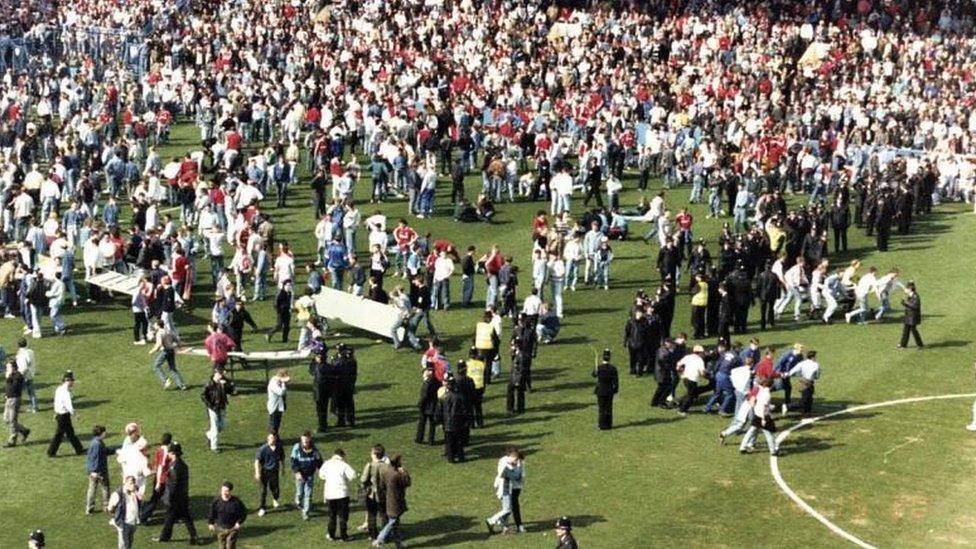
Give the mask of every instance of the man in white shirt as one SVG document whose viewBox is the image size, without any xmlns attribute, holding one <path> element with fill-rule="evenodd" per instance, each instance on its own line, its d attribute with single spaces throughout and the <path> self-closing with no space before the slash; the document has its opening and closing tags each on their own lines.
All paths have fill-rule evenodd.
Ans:
<svg viewBox="0 0 976 549">
<path fill-rule="evenodd" d="M 679 402 L 679 413 L 682 417 L 687 416 L 687 411 L 693 403 L 699 392 L 699 388 L 698 384 L 700 379 L 706 376 L 706 370 L 704 361 L 702 357 L 704 353 L 704 348 L 700 345 L 695 345 L 691 354 L 686 355 L 677 363 L 676 367 L 680 375 L 682 383 L 686 390 L 685 394 Z"/>
<path fill-rule="evenodd" d="M 284 369 L 279 369 L 269 381 L 267 388 L 267 409 L 269 416 L 269 432 L 278 434 L 283 414 L 286 408 L 286 403 L 287 383 L 291 381 L 289 374 Z"/>
<path fill-rule="evenodd" d="M 817 352 L 811 349 L 806 355 L 806 359 L 801 361 L 790 369 L 787 375 L 794 379 L 793 383 L 800 391 L 801 395 L 800 399 L 801 413 L 803 417 L 807 417 L 811 414 L 815 383 L 820 377 L 820 365 L 816 360 Z"/>
<path fill-rule="evenodd" d="M 434 263 L 433 284 L 431 299 L 431 304 L 432 308 L 437 309 L 448 310 L 450 303 L 450 278 L 454 272 L 455 266 L 453 259 L 447 255 L 446 250 L 442 250 L 438 252 L 438 256 Z"/>
<path fill-rule="evenodd" d="M 719 434 L 720 443 L 724 444 L 727 437 L 737 433 L 748 423 L 752 413 L 752 408 L 747 404 L 748 395 L 752 385 L 752 376 L 753 358 L 748 355 L 743 363 L 730 371 L 730 377 L 736 396 L 736 403 L 732 421 L 728 427 Z"/>
<path fill-rule="evenodd" d="M 792 299 L 794 306 L 793 321 L 799 321 L 801 309 L 804 299 L 801 287 L 807 283 L 806 274 L 804 268 L 804 258 L 798 257 L 796 262 L 791 268 L 787 270 L 783 277 L 786 285 L 786 292 L 784 296 L 780 298 L 774 309 L 777 319 L 783 312 Z"/>
<path fill-rule="evenodd" d="M 328 508 L 329 517 L 327 531 L 327 539 L 331 541 L 337 540 L 348 541 L 347 530 L 349 511 L 349 484 L 357 479 L 356 471 L 345 461 L 345 452 L 340 448 L 335 450 L 334 455 L 319 468 L 319 475 L 324 485 L 324 498 Z M 336 535 L 336 524 L 338 518 L 338 539 Z"/>
<path fill-rule="evenodd" d="M 865 324 L 865 318 L 869 312 L 868 301 L 869 295 L 876 290 L 877 282 L 876 271 L 876 267 L 871 267 L 867 273 L 861 277 L 855 288 L 856 308 L 845 314 L 845 320 L 848 324 L 856 317 L 859 324 Z"/>
<path fill-rule="evenodd" d="M 47 451 L 48 457 L 55 457 L 63 440 L 67 438 L 78 456 L 84 453 L 84 449 L 76 435 L 73 427 L 72 416 L 76 413 L 73 407 L 71 390 L 74 383 L 74 376 L 72 370 L 68 370 L 63 374 L 61 385 L 55 390 L 54 401 L 54 411 L 56 419 L 56 432 L 49 445 Z"/>
<path fill-rule="evenodd" d="M 36 359 L 35 352 L 27 347 L 27 340 L 22 337 L 18 342 L 18 349 L 15 356 L 15 359 L 18 371 L 24 376 L 24 389 L 29 398 L 29 409 L 32 413 L 36 413 L 38 409 L 37 395 L 34 380 L 36 373 Z"/>
</svg>

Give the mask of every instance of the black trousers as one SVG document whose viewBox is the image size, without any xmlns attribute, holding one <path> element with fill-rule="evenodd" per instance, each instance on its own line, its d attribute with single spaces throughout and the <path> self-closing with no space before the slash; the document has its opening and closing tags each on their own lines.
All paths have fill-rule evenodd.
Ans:
<svg viewBox="0 0 976 549">
<path fill-rule="evenodd" d="M 718 338 L 723 339 L 728 343 L 730 343 L 731 336 L 730 327 L 730 322 L 720 319 L 718 322 L 717 330 L 717 334 Z"/>
<path fill-rule="evenodd" d="M 599 187 L 588 186 L 584 199 L 584 206 L 588 204 L 591 198 L 594 198 L 597 206 L 603 208 L 602 194 Z"/>
<path fill-rule="evenodd" d="M 847 251 L 847 228 L 834 228 L 834 251 Z"/>
<path fill-rule="evenodd" d="M 261 468 L 259 475 L 261 486 L 260 509 L 266 508 L 266 501 L 269 490 L 273 500 L 278 500 L 280 496 L 280 469 L 269 470 Z"/>
<path fill-rule="evenodd" d="M 339 539 L 345 540 L 348 536 L 349 498 L 346 498 L 326 500 L 328 511 L 328 522 L 327 531 L 329 536 L 336 540 L 336 524 L 338 519 Z"/>
<path fill-rule="evenodd" d="M 876 244 L 878 251 L 887 251 L 888 247 L 888 242 L 890 234 L 890 225 L 878 225 L 876 228 L 877 232 L 876 239 Z"/>
<path fill-rule="evenodd" d="M 524 382 L 521 384 L 514 384 L 510 383 L 507 390 L 506 407 L 507 412 L 511 414 L 523 414 L 525 410 L 525 385 Z"/>
<path fill-rule="evenodd" d="M 158 490 L 154 489 L 149 500 L 140 505 L 139 518 L 140 523 L 144 523 L 148 522 L 159 502 L 165 492 L 166 487 L 163 484 Z"/>
<path fill-rule="evenodd" d="M 811 415 L 814 393 L 815 392 L 814 385 L 811 383 L 804 388 L 801 392 L 800 401 L 800 405 L 801 413 L 805 416 Z"/>
<path fill-rule="evenodd" d="M 283 413 L 282 411 L 277 411 L 277 410 L 269 415 L 269 432 L 278 433 L 280 429 Z"/>
<path fill-rule="evenodd" d="M 365 506 L 367 517 L 367 530 L 370 540 L 374 540 L 377 538 L 379 531 L 378 524 L 378 517 L 382 517 L 384 523 L 388 520 L 385 511 L 385 503 L 380 503 L 371 498 L 367 498 Z"/>
<path fill-rule="evenodd" d="M 57 453 L 62 441 L 66 438 L 78 455 L 84 453 L 84 449 L 75 433 L 72 422 L 71 414 L 56 414 L 56 431 L 48 447 L 47 454 L 50 457 L 54 457 Z"/>
<path fill-rule="evenodd" d="M 316 410 L 318 421 L 318 430 L 325 432 L 328 426 L 330 399 L 333 399 L 333 395 L 328 391 L 319 391 L 316 396 L 315 400 L 316 406 Z"/>
<path fill-rule="evenodd" d="M 514 523 L 517 528 L 522 526 L 522 519 L 519 499 L 521 491 L 521 489 L 516 489 L 512 488 L 510 492 L 512 516 Z"/>
<path fill-rule="evenodd" d="M 705 337 L 705 321 L 706 307 L 698 306 L 691 306 L 691 322 L 693 329 L 693 337 L 696 339 L 700 339 Z"/>
<path fill-rule="evenodd" d="M 462 437 L 463 433 L 459 431 L 445 431 L 445 453 L 446 457 L 449 462 L 460 461 L 464 461 L 464 450 Z"/>
<path fill-rule="evenodd" d="M 475 424 L 479 427 L 484 427 L 483 398 L 484 399 L 485 388 L 477 389 L 472 400 L 472 406 Z"/>
<path fill-rule="evenodd" d="M 687 379 L 682 379 L 681 381 L 686 390 L 685 395 L 680 399 L 679 406 L 679 410 L 682 412 L 687 412 L 699 394 L 699 389 L 698 384 Z"/>
<path fill-rule="evenodd" d="M 630 374 L 635 375 L 643 375 L 646 368 L 646 353 L 644 348 L 628 348 L 630 359 Z"/>
<path fill-rule="evenodd" d="M 671 394 L 672 384 L 666 380 L 664 381 L 659 381 L 651 400 L 651 406 L 664 406 L 667 401 L 667 397 Z"/>
<path fill-rule="evenodd" d="M 607 430 L 612 428 L 613 418 L 613 396 L 597 396 L 598 406 L 598 426 L 600 430 Z"/>
<path fill-rule="evenodd" d="M 281 331 L 282 335 L 282 342 L 287 344 L 290 327 L 290 313 L 286 314 L 282 314 L 278 311 L 276 325 L 268 333 L 269 340 L 276 332 Z"/>
<path fill-rule="evenodd" d="M 335 399 L 336 411 L 338 417 L 337 422 L 338 426 L 355 426 L 355 415 L 354 396 L 352 390 L 340 390 L 337 394 Z"/>
<path fill-rule="evenodd" d="M 196 540 L 197 534 L 190 511 L 188 506 L 181 508 L 168 507 L 161 532 L 159 538 L 162 542 L 171 540 L 173 527 L 176 522 L 182 521 L 185 525 L 191 540 Z"/>
<path fill-rule="evenodd" d="M 916 325 L 910 325 L 904 324 L 900 344 L 901 347 L 906 347 L 908 343 L 909 339 L 909 334 L 911 334 L 917 347 L 922 347 L 924 346 Z"/>
<path fill-rule="evenodd" d="M 784 402 L 788 408 L 790 408 L 792 397 L 792 384 L 790 378 L 782 378 L 782 385 L 784 392 Z"/>
<path fill-rule="evenodd" d="M 133 313 L 134 320 L 133 329 L 133 340 L 138 341 L 147 339 L 148 325 L 148 319 L 146 313 L 142 312 Z"/>
<path fill-rule="evenodd" d="M 422 444 L 424 440 L 425 431 L 428 431 L 428 443 L 432 445 L 434 444 L 435 436 L 435 418 L 433 414 L 429 414 L 421 413 L 418 422 L 415 440 L 415 443 Z"/>
<path fill-rule="evenodd" d="M 775 315 L 774 308 L 775 304 L 775 300 L 762 300 L 760 303 L 760 324 L 761 330 L 765 330 L 767 326 L 776 326 L 774 321 Z"/>
</svg>

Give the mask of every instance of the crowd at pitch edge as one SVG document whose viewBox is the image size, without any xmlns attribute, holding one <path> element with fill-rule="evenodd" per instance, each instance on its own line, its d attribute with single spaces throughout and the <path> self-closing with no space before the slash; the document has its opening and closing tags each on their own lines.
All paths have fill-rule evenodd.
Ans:
<svg viewBox="0 0 976 549">
<path fill-rule="evenodd" d="M 845 321 L 882 319 L 896 290 L 904 287 L 905 343 L 921 319 L 919 295 L 896 272 L 829 260 L 846 246 L 848 228 L 863 226 L 886 251 L 890 234 L 911 232 L 913 218 L 942 200 L 973 200 L 974 169 L 966 159 L 976 118 L 967 98 L 973 86 L 971 5 L 839 1 L 822 7 L 798 2 L 618 2 L 610 9 L 571 11 L 540 2 L 336 2 L 323 14 L 315 4 L 195 3 L 174 11 L 146 1 L 111 7 L 88 1 L 59 6 L 52 21 L 21 7 L 2 32 L 32 45 L 28 66 L 14 65 L 4 49 L 0 104 L 0 170 L 3 235 L 18 248 L 0 268 L 4 311 L 24 319 L 25 333 L 41 339 L 49 315 L 56 334 L 71 333 L 61 314 L 66 304 L 104 299 L 96 287 L 82 288 L 81 271 L 136 268 L 144 278 L 133 302 L 135 344 L 155 340 L 153 367 L 163 383 L 185 386 L 175 367 L 179 309 L 195 283 L 217 294 L 208 348 L 216 365 L 243 342 L 248 303 L 273 298 L 283 339 L 297 319 L 301 345 L 319 349 L 321 325 L 295 289 L 296 271 L 307 270 L 308 288 L 326 284 L 390 302 L 399 312 L 407 335 L 394 343 L 418 346 L 417 328 L 435 332 L 430 310 L 450 306 L 451 280 L 460 277 L 460 303 L 470 303 L 476 281 L 484 278 L 489 313 L 478 326 L 468 367 L 483 375 L 465 376 L 433 348 L 423 363 L 449 390 L 433 411 L 457 410 L 458 423 L 447 417 L 448 457 L 461 461 L 469 423 L 477 423 L 478 391 L 504 369 L 495 357 L 509 355 L 508 409 L 521 411 L 538 342 L 558 341 L 563 289 L 613 286 L 613 246 L 626 237 L 656 243 L 661 290 L 637 298 L 625 336 L 634 375 L 653 372 L 660 382 L 654 402 L 688 411 L 707 381 L 717 396 L 705 405 L 749 423 L 748 410 L 757 418 L 741 449 L 748 451 L 756 431 L 772 431 L 768 389 L 801 392 L 800 413 L 809 413 L 818 368 L 812 350 L 792 349 L 775 362 L 753 343 L 739 353 L 732 336 L 744 333 L 751 303 L 758 302 L 761 330 L 783 313 L 829 322 L 848 306 Z M 498 247 L 467 252 L 466 245 L 424 235 L 422 218 L 447 214 L 434 191 L 450 184 L 453 215 L 460 222 L 487 222 L 510 201 L 544 200 L 533 226 L 533 257 L 509 261 Z M 288 244 L 275 239 L 276 209 L 287 205 L 290 187 L 309 184 L 313 190 L 319 263 L 296 268 Z M 93 47 L 90 28 L 147 30 L 137 73 L 115 47 Z M 157 151 L 178 119 L 197 124 L 202 145 L 182 158 L 162 158 Z M 371 200 L 402 203 L 404 224 L 363 212 L 350 199 L 356 186 L 369 186 Z M 701 240 L 685 202 L 707 202 L 709 215 L 729 218 L 720 236 Z M 672 190 L 648 194 L 637 204 L 620 204 L 624 170 L 634 170 L 641 191 L 657 176 Z M 612 426 L 613 370 L 597 367 L 602 427 Z M 675 300 L 688 291 L 692 307 L 690 338 L 671 332 Z M 213 449 L 224 418 L 219 378 L 208 385 Z M 17 441 L 18 376 L 10 374 L 8 418 Z M 58 433 L 71 432 L 69 391 L 60 388 Z M 330 397 L 356 377 L 348 367 L 323 385 Z M 499 468 L 501 502 L 512 502 L 508 466 Z M 30 399 L 35 368 L 15 360 Z M 132 512 L 116 516 L 121 535 L 130 530 Z M 513 342 L 502 330 L 504 316 L 515 316 Z M 483 175 L 475 189 L 463 187 L 468 173 Z M 211 265 L 211 281 L 195 267 L 202 258 Z M 715 350 L 704 350 L 705 337 L 723 340 Z M 793 194 L 805 205 L 788 208 L 784 197 Z M 133 212 L 121 226 L 123 203 Z M 296 177 L 302 163 L 312 175 Z"/>
</svg>

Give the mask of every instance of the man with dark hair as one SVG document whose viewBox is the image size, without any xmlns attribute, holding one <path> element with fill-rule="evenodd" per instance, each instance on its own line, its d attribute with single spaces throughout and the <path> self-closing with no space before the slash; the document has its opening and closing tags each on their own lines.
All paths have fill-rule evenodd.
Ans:
<svg viewBox="0 0 976 549">
<path fill-rule="evenodd" d="M 301 509 L 303 520 L 308 520 L 311 507 L 312 494 L 314 486 L 315 474 L 323 462 L 321 454 L 315 446 L 310 432 L 305 430 L 300 437 L 300 441 L 295 444 L 290 455 L 291 468 L 295 476 L 295 506 Z"/>
<path fill-rule="evenodd" d="M 258 450 L 254 464 L 255 474 L 255 479 L 261 486 L 261 496 L 258 516 L 262 517 L 265 513 L 267 496 L 270 489 L 272 497 L 272 504 L 275 509 L 279 506 L 280 488 L 279 482 L 284 460 L 284 451 L 276 433 L 269 433 L 265 443 Z"/>
<path fill-rule="evenodd" d="M 183 452 L 180 443 L 172 443 L 169 449 L 169 456 L 172 461 L 169 471 L 167 486 L 167 496 L 168 506 L 162 530 L 159 536 L 151 539 L 157 542 L 167 542 L 171 541 L 173 525 L 178 521 L 183 521 L 190 536 L 190 545 L 196 544 L 197 534 L 190 511 L 189 488 L 189 468 L 182 458 Z"/>
<path fill-rule="evenodd" d="M 464 462 L 465 458 L 464 451 L 465 434 L 468 428 L 469 405 L 464 395 L 460 392 L 453 376 L 447 374 L 444 381 L 446 390 L 441 403 L 441 414 L 445 440 L 445 455 L 448 461 L 452 463 Z"/>
<path fill-rule="evenodd" d="M 247 513 L 246 508 L 239 498 L 233 495 L 233 482 L 225 481 L 221 486 L 219 494 L 211 504 L 207 519 L 209 531 L 216 533 L 219 549 L 236 549 L 237 535 L 246 519 Z"/>
<path fill-rule="evenodd" d="M 57 426 L 56 431 L 48 447 L 47 452 L 48 457 L 55 457 L 63 439 L 67 438 L 78 456 L 84 452 L 83 447 L 75 434 L 72 421 L 75 411 L 73 406 L 71 390 L 75 380 L 72 370 L 67 370 L 62 377 L 62 382 L 55 391 L 54 400 L 54 410 Z"/>
<path fill-rule="evenodd" d="M 106 435 L 106 428 L 101 425 L 95 425 L 92 431 L 93 437 L 88 448 L 86 468 L 88 475 L 88 487 L 86 497 L 86 515 L 94 512 L 95 496 L 96 490 L 101 487 L 103 507 L 107 507 L 109 495 L 108 465 L 107 458 L 109 452 L 103 441 Z"/>
<path fill-rule="evenodd" d="M 4 421 L 8 425 L 9 437 L 6 447 L 16 446 L 18 434 L 21 438 L 25 442 L 31 431 L 19 423 L 19 417 L 20 405 L 25 383 L 23 374 L 19 372 L 14 358 L 10 357 L 6 362 Z"/>
<path fill-rule="evenodd" d="M 922 340 L 916 327 L 921 323 L 921 305 L 920 298 L 916 291 L 915 283 L 910 281 L 905 287 L 906 296 L 901 302 L 904 308 L 905 314 L 903 322 L 903 331 L 898 349 L 907 347 L 910 333 L 914 338 L 916 345 L 920 349 L 924 347 Z"/>
</svg>

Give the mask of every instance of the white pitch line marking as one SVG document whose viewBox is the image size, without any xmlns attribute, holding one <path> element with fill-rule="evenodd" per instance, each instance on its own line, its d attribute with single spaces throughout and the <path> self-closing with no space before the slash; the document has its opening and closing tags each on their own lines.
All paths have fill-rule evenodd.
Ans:
<svg viewBox="0 0 976 549">
<path fill-rule="evenodd" d="M 976 397 L 976 393 L 967 393 L 907 398 L 855 406 L 829 413 L 818 417 L 805 419 L 780 432 L 776 442 L 781 443 L 794 431 L 832 417 L 864 410 L 926 401 L 968 398 Z M 874 545 L 862 540 L 834 523 L 816 510 L 792 490 L 784 480 L 780 472 L 777 456 L 770 456 L 770 466 L 772 475 L 779 488 L 805 512 L 813 517 L 837 535 L 864 549 L 877 549 Z"/>
</svg>

